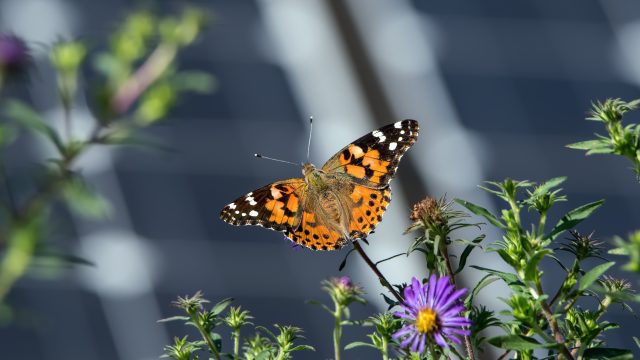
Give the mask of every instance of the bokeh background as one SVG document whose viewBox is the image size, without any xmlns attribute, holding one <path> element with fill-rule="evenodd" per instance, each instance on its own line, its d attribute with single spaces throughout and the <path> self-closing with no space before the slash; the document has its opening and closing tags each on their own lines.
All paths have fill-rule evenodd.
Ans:
<svg viewBox="0 0 640 360">
<path fill-rule="evenodd" d="M 428 0 L 204 0 L 190 2 L 211 12 L 214 20 L 197 43 L 182 54 L 180 67 L 204 70 L 217 77 L 217 90 L 209 95 L 189 95 L 166 121 L 148 130 L 173 150 L 168 152 L 135 150 L 95 151 L 81 161 L 80 167 L 97 189 L 114 203 L 113 219 L 102 222 L 79 219 L 59 209 L 60 222 L 50 237 L 57 246 L 96 262 L 96 266 L 36 272 L 19 282 L 8 300 L 16 312 L 13 321 L 0 328 L 0 349 L 6 359 L 156 359 L 173 336 L 184 334 L 184 327 L 157 324 L 155 320 L 177 313 L 169 301 L 200 289 L 213 301 L 232 296 L 263 325 L 279 323 L 301 326 L 317 353 L 297 353 L 299 359 L 330 359 L 331 320 L 318 308 L 304 303 L 307 299 L 329 300 L 319 289 L 321 279 L 339 274 L 338 266 L 347 251 L 323 253 L 292 249 L 280 234 L 252 227 L 234 228 L 217 219 L 220 209 L 238 196 L 274 180 L 300 175 L 299 168 L 252 158 L 256 152 L 293 161 L 305 160 L 309 115 L 315 116 L 311 158 L 318 166 L 342 146 L 377 127 L 408 117 L 421 121 L 421 137 L 403 161 L 392 187 L 395 196 L 382 224 L 370 240 L 369 254 L 376 259 L 404 250 L 412 238 L 400 235 L 408 223 L 408 206 L 426 195 L 461 197 L 495 210 L 498 204 L 475 187 L 484 181 L 508 177 L 538 181 L 568 174 L 565 190 L 570 201 L 559 206 L 558 212 L 605 197 L 605 206 L 578 228 L 606 242 L 615 234 L 623 235 L 638 227 L 640 215 L 640 189 L 626 161 L 609 156 L 585 158 L 583 153 L 563 146 L 589 137 L 601 128 L 583 120 L 592 100 L 615 96 L 628 100 L 640 97 L 640 3 L 636 0 L 541 0 L 537 1 L 477 0 L 432 1 Z M 84 39 L 98 48 L 122 16 L 142 5 L 170 12 L 178 1 L 0 0 L 0 29 L 22 36 L 33 44 L 36 70 L 29 83 L 19 94 L 52 119 L 60 116 L 53 72 L 44 59 L 46 47 L 60 37 Z M 383 290 L 354 255 L 343 272 L 368 289 L 371 304 L 353 308 L 354 319 L 385 308 L 377 294 Z M 616 308 L 609 319 L 624 326 L 608 333 L 611 347 L 633 347 L 631 335 L 640 333 L 636 318 Z M 418 260 L 387 262 L 381 269 L 396 283 L 425 272 Z M 17 168 L 48 157 L 36 140 L 24 143 L 12 162 Z M 492 285 L 479 300 L 500 310 L 503 288 Z M 496 258 L 477 253 L 469 263 L 494 266 Z M 78 121 L 92 122 L 90 112 L 81 104 L 76 108 Z M 375 353 L 355 350 L 344 355 L 348 358 L 367 359 Z M 347 329 L 344 342 L 363 338 L 362 330 Z M 465 285 L 472 286 L 481 275 L 469 272 Z M 82 76 L 88 84 L 95 75 L 88 67 Z M 558 266 L 548 263 L 545 272 L 560 274 Z M 553 275 L 546 288 L 557 288 Z M 487 228 L 489 241 L 499 235 Z M 496 358 L 490 351 L 484 358 Z"/>
</svg>

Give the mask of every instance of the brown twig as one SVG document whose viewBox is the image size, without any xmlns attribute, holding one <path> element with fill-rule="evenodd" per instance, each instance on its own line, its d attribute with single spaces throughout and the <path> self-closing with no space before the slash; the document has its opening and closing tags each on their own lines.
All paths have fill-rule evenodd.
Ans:
<svg viewBox="0 0 640 360">
<path fill-rule="evenodd" d="M 368 256 L 360 245 L 358 241 L 353 241 L 354 247 L 367 264 L 373 271 L 378 277 L 380 281 L 394 296 L 398 300 L 401 304 L 404 300 L 397 291 L 393 288 L 389 282 L 379 270 L 375 264 Z"/>
</svg>

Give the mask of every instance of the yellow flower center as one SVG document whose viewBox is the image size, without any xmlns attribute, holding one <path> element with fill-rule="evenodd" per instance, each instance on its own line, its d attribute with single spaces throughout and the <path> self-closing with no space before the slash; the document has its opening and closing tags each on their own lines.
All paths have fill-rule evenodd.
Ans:
<svg viewBox="0 0 640 360">
<path fill-rule="evenodd" d="M 424 308 L 419 311 L 416 320 L 416 327 L 418 331 L 425 334 L 434 331 L 438 326 L 437 319 L 437 315 L 435 311 L 430 308 Z"/>
</svg>

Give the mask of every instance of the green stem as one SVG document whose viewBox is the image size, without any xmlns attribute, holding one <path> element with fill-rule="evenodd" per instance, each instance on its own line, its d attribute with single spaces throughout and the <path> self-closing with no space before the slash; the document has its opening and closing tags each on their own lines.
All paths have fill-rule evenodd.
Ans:
<svg viewBox="0 0 640 360">
<path fill-rule="evenodd" d="M 335 321 L 333 334 L 334 356 L 334 360 L 340 360 L 340 345 L 342 325 L 341 323 L 342 319 L 342 307 L 336 304 L 336 308 L 334 314 Z"/>
<path fill-rule="evenodd" d="M 388 341 L 386 337 L 384 336 L 382 336 L 382 346 L 381 350 L 382 354 L 382 359 L 385 360 L 389 360 L 388 351 Z"/>
<path fill-rule="evenodd" d="M 240 337 L 240 328 L 236 328 L 233 333 L 234 347 L 233 346 L 234 352 L 234 359 L 239 359 L 240 338 Z"/>
<path fill-rule="evenodd" d="M 540 214 L 540 218 L 539 223 L 537 236 L 539 238 L 543 237 L 546 220 L 547 215 L 545 211 L 544 213 Z"/>
<path fill-rule="evenodd" d="M 193 314 L 191 314 L 190 313 L 192 322 L 195 324 L 201 335 L 207 344 L 211 352 L 214 356 L 216 360 L 221 360 L 221 358 L 216 346 L 215 345 L 212 338 L 211 339 L 211 334 L 206 331 L 198 321 L 197 316 L 194 312 Z"/>
</svg>

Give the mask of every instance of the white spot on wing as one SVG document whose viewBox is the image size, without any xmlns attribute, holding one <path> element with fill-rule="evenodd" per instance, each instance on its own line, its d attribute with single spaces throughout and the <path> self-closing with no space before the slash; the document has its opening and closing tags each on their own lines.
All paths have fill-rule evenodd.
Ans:
<svg viewBox="0 0 640 360">
<path fill-rule="evenodd" d="M 386 140 L 386 136 L 383 135 L 379 137 L 379 142 L 381 143 L 385 141 Z"/>
<path fill-rule="evenodd" d="M 374 130 L 372 133 L 373 136 L 376 137 L 382 137 L 383 135 L 383 133 L 382 132 L 378 130 Z"/>
<path fill-rule="evenodd" d="M 398 140 L 398 141 L 402 141 L 403 139 L 403 137 L 399 137 Z"/>
<path fill-rule="evenodd" d="M 246 212 L 245 214 L 244 212 L 240 215 L 244 217 L 245 215 L 246 217 Z"/>
<path fill-rule="evenodd" d="M 389 150 L 393 150 L 392 151 L 396 149 L 397 145 L 397 143 L 395 142 L 393 142 L 389 144 Z"/>
<path fill-rule="evenodd" d="M 258 214 L 258 212 L 254 210 L 253 210 L 249 212 L 249 215 L 253 217 L 256 217 Z"/>
<path fill-rule="evenodd" d="M 401 121 L 397 121 L 399 122 L 394 123 L 394 128 L 401 128 L 402 126 Z"/>
<path fill-rule="evenodd" d="M 234 209 L 236 208 L 236 204 L 235 203 L 231 203 L 228 205 L 230 209 Z"/>
<path fill-rule="evenodd" d="M 236 209 L 235 214 L 239 214 L 240 213 L 238 209 L 237 211 Z"/>
<path fill-rule="evenodd" d="M 400 134 L 405 134 L 405 132 L 406 131 L 402 130 L 401 129 Z"/>
<path fill-rule="evenodd" d="M 248 203 L 252 206 L 254 206 L 258 203 L 252 200 Z"/>
</svg>

